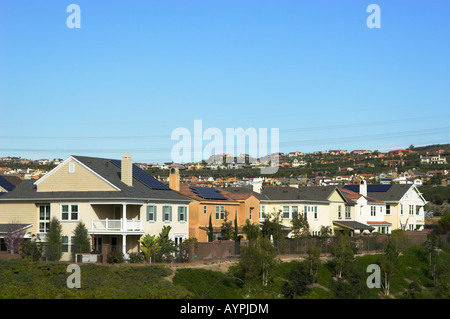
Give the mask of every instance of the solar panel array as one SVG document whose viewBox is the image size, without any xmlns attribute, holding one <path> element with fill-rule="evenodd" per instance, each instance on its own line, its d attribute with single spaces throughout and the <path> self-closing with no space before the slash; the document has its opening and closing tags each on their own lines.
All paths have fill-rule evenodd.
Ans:
<svg viewBox="0 0 450 319">
<path fill-rule="evenodd" d="M 159 181 L 155 178 L 134 164 L 132 167 L 132 174 L 134 178 L 135 178 L 145 185 L 152 189 L 159 190 L 170 190 L 169 186 Z M 121 161 L 119 160 L 111 160 L 112 163 L 118 167 L 121 168 Z"/>
<path fill-rule="evenodd" d="M 198 196 L 207 199 L 217 199 L 226 200 L 227 198 L 222 195 L 217 189 L 210 187 L 190 187 Z"/>
<path fill-rule="evenodd" d="M 367 186 L 367 191 L 370 192 L 384 192 L 388 191 L 391 187 L 391 185 L 386 184 L 370 184 L 368 185 Z M 344 188 L 349 190 L 355 192 L 359 193 L 360 186 L 358 185 L 345 185 Z"/>
</svg>

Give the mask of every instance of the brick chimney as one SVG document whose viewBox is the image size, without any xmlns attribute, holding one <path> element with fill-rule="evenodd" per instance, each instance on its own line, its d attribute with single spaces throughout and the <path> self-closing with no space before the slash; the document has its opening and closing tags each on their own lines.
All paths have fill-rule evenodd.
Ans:
<svg viewBox="0 0 450 319">
<path fill-rule="evenodd" d="M 169 181 L 169 187 L 174 190 L 177 191 L 181 190 L 180 189 L 180 180 L 179 169 L 175 167 L 171 167 L 173 168 L 170 168 Z"/>
<path fill-rule="evenodd" d="M 132 168 L 132 161 L 131 154 L 124 154 L 122 155 L 121 164 L 121 181 L 128 185 L 129 186 L 133 186 L 132 179 L 133 181 Z"/>
</svg>

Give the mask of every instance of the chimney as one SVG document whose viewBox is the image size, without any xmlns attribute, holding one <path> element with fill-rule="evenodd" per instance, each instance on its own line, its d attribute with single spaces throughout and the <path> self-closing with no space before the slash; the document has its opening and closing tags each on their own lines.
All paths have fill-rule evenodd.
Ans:
<svg viewBox="0 0 450 319">
<path fill-rule="evenodd" d="M 128 185 L 129 186 L 133 186 L 132 179 L 133 181 L 132 168 L 132 161 L 131 154 L 124 154 L 122 155 L 121 164 L 121 181 Z"/>
<path fill-rule="evenodd" d="M 261 193 L 262 187 L 262 179 L 260 178 L 257 178 L 253 179 L 252 185 L 253 187 L 253 191 L 257 193 Z"/>
<path fill-rule="evenodd" d="M 365 180 L 363 180 L 360 182 L 359 193 L 363 196 L 367 196 L 367 184 Z"/>
<path fill-rule="evenodd" d="M 169 181 L 169 187 L 174 190 L 176 191 L 180 191 L 180 180 L 179 169 L 175 167 L 171 167 L 173 168 L 170 168 Z"/>
</svg>

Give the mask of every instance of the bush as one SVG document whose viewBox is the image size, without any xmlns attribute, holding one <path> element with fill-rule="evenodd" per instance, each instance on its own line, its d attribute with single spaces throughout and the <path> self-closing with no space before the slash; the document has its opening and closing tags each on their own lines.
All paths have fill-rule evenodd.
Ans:
<svg viewBox="0 0 450 319">
<path fill-rule="evenodd" d="M 145 259 L 144 256 L 145 255 L 141 252 L 137 252 L 139 253 L 130 253 L 129 256 L 129 260 L 127 260 L 131 263 L 143 263 Z"/>
<path fill-rule="evenodd" d="M 21 243 L 19 251 L 22 258 L 29 258 L 34 261 L 38 261 L 41 258 L 42 254 L 42 250 L 39 244 L 37 243 L 33 240 L 25 240 L 25 241 Z"/>
<path fill-rule="evenodd" d="M 122 252 L 118 251 L 110 251 L 107 255 L 107 262 L 110 263 L 114 264 L 115 263 L 123 263 L 124 261 L 124 256 Z"/>
</svg>

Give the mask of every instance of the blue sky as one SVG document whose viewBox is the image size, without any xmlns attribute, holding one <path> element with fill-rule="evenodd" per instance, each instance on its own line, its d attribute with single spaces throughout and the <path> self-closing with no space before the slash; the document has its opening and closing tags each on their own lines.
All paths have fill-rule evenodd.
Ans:
<svg viewBox="0 0 450 319">
<path fill-rule="evenodd" d="M 71 154 L 117 158 L 123 153 L 131 153 L 135 161 L 162 162 L 171 160 L 171 150 L 177 142 L 169 139 L 173 130 L 182 126 L 193 132 L 194 120 L 202 120 L 203 129 L 214 127 L 223 131 L 227 128 L 279 128 L 280 152 L 340 149 L 375 149 L 384 150 L 429 144 L 450 142 L 450 26 L 448 1 L 354 0 L 335 1 L 201 0 L 132 0 L 128 1 L 64 0 L 44 1 L 0 0 L 0 156 L 18 156 L 30 158 L 64 158 Z M 68 29 L 66 7 L 73 2 L 81 7 L 81 29 Z M 368 29 L 366 7 L 373 2 L 381 7 L 381 29 Z"/>
</svg>

